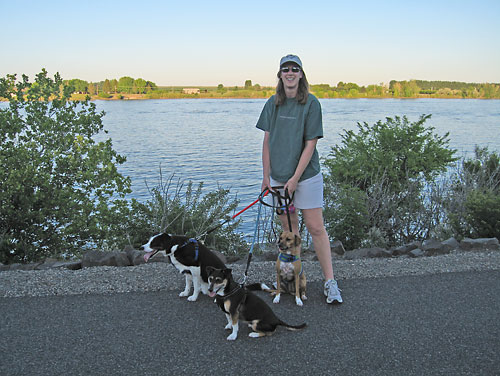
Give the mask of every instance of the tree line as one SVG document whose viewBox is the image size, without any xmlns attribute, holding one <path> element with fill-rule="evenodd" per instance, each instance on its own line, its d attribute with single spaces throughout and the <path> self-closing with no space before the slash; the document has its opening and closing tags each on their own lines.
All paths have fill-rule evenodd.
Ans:
<svg viewBox="0 0 500 376">
<path fill-rule="evenodd" d="M 78 79 L 65 80 L 64 84 L 73 88 L 73 93 L 95 95 L 106 98 L 111 96 L 111 94 L 117 94 L 121 93 L 126 94 L 146 94 L 157 89 L 157 85 L 155 83 L 139 78 L 135 79 L 129 76 L 125 76 L 118 79 L 108 79 L 98 82 L 88 82 L 84 80 Z"/>
<path fill-rule="evenodd" d="M 388 86 L 382 83 L 364 86 L 353 83 L 338 82 L 335 87 L 328 84 L 314 84 L 310 86 L 311 92 L 320 98 L 419 98 L 423 97 L 438 98 L 465 98 L 500 99 L 500 83 L 472 83 L 449 81 L 433 81 L 415 80 L 401 81 L 391 80 Z M 275 88 L 262 86 L 258 84 L 252 84 L 252 80 L 246 80 L 243 86 L 236 86 L 226 87 L 222 84 L 212 87 L 199 87 L 200 93 L 185 93 L 181 86 L 160 87 L 156 83 L 140 78 L 135 79 L 126 75 L 118 79 L 108 79 L 98 82 L 89 82 L 79 79 L 64 80 L 65 85 L 73 87 L 73 94 L 83 94 L 105 98 L 109 98 L 116 94 L 120 98 L 127 94 L 142 94 L 147 99 L 189 97 L 212 98 L 264 98 L 273 95 Z"/>
</svg>

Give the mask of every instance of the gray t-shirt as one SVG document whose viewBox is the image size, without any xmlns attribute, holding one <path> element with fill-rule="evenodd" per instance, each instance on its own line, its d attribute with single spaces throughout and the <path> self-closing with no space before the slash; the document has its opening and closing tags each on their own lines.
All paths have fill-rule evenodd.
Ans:
<svg viewBox="0 0 500 376">
<path fill-rule="evenodd" d="M 275 180 L 281 182 L 287 182 L 294 174 L 305 145 L 305 141 L 323 137 L 322 116 L 320 103 L 314 95 L 309 94 L 305 105 L 299 104 L 295 98 L 287 98 L 283 105 L 276 106 L 274 94 L 265 104 L 258 121 L 256 127 L 264 131 L 270 132 L 269 142 L 271 169 L 271 177 Z M 299 181 L 313 177 L 320 172 L 319 156 L 316 148 L 310 161 Z"/>
</svg>

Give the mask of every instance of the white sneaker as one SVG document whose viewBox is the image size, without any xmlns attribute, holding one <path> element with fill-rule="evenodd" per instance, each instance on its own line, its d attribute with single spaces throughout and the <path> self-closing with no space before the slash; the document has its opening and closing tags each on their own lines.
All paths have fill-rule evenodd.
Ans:
<svg viewBox="0 0 500 376">
<path fill-rule="evenodd" d="M 326 300 L 328 304 L 335 302 L 339 304 L 343 303 L 343 301 L 340 292 L 341 290 L 338 288 L 337 281 L 333 279 L 329 279 L 331 280 L 326 281 L 324 285 L 324 293 L 327 298 Z"/>
</svg>

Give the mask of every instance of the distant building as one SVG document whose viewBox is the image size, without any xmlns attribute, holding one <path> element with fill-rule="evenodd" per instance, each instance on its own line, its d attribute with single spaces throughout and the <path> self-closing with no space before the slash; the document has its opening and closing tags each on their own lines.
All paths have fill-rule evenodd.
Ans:
<svg viewBox="0 0 500 376">
<path fill-rule="evenodd" d="M 198 88 L 183 88 L 183 93 L 186 94 L 198 94 L 200 93 L 200 89 Z"/>
</svg>

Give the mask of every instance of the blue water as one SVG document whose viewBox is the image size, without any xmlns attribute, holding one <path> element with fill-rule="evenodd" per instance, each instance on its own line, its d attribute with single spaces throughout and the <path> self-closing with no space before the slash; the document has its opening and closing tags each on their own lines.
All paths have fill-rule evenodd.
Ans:
<svg viewBox="0 0 500 376">
<path fill-rule="evenodd" d="M 120 172 L 131 177 L 133 192 L 130 196 L 144 201 L 150 198 L 147 186 L 152 187 L 158 184 L 160 165 L 164 179 L 175 173 L 176 178 L 196 183 L 203 182 L 207 192 L 214 190 L 219 186 L 230 189 L 232 195 L 238 195 L 242 208 L 257 198 L 261 184 L 261 152 L 263 133 L 254 127 L 266 100 L 242 100 L 179 99 L 174 100 L 118 101 L 96 101 L 97 108 L 106 112 L 103 122 L 115 149 L 120 154 L 127 157 L 126 163 L 120 167 Z M 357 122 L 374 123 L 387 117 L 406 115 L 410 121 L 415 121 L 423 114 L 432 114 L 432 118 L 425 123 L 427 127 L 432 126 L 439 136 L 449 132 L 450 146 L 458 150 L 457 156 L 472 155 L 475 145 L 486 146 L 492 151 L 500 151 L 500 100 L 411 99 L 407 100 L 393 99 L 321 99 L 325 137 L 318 142 L 318 148 L 321 156 L 326 157 L 331 147 L 341 141 L 340 136 L 344 129 L 357 129 Z M 243 225 L 245 232 L 249 232 L 253 224 Z"/>
</svg>

